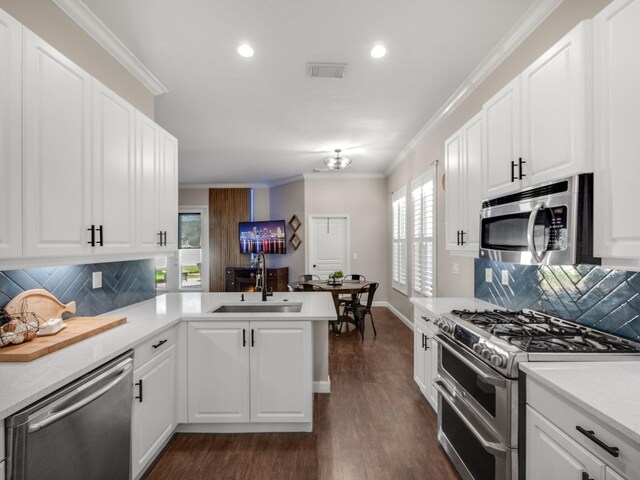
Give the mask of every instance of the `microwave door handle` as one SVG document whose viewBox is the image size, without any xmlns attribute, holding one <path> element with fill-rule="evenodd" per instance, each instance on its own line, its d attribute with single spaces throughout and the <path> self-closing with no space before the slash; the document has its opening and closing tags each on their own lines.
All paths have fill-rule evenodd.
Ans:
<svg viewBox="0 0 640 480">
<path fill-rule="evenodd" d="M 536 250 L 535 245 L 534 234 L 535 222 L 537 215 L 541 209 L 547 208 L 543 202 L 539 202 L 532 210 L 529 218 L 527 232 L 527 237 L 528 249 L 532 256 L 538 263 L 542 263 L 548 251 L 544 250 L 539 254 Z"/>
</svg>

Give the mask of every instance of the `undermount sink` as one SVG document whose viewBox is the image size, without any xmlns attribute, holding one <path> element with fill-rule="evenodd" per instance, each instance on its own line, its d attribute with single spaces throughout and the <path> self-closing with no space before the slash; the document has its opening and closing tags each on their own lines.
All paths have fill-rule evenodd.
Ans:
<svg viewBox="0 0 640 480">
<path fill-rule="evenodd" d="M 302 303 L 295 303 L 283 305 L 284 304 L 270 304 L 231 304 L 223 305 L 211 311 L 211 313 L 297 313 L 301 311 L 302 307 Z"/>
</svg>

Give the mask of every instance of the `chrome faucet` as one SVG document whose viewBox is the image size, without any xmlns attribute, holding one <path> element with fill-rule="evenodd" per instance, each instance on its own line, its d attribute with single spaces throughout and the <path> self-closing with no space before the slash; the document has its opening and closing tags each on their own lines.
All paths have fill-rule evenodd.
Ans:
<svg viewBox="0 0 640 480">
<path fill-rule="evenodd" d="M 273 292 L 268 292 L 267 281 L 267 275 L 266 260 L 264 252 L 259 252 L 257 259 L 257 265 L 258 271 L 256 275 L 256 289 L 260 288 L 262 295 L 262 301 L 266 301 L 268 296 L 273 296 Z"/>
</svg>

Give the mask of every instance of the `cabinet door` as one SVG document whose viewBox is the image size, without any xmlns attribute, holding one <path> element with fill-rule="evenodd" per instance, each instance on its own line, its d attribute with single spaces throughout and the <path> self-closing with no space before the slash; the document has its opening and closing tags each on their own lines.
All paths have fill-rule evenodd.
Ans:
<svg viewBox="0 0 640 480">
<path fill-rule="evenodd" d="M 535 410 L 527 405 L 526 422 L 526 476 L 528 480 L 574 479 L 579 480 L 583 478 L 585 472 L 591 480 L 605 480 L 605 464 L 589 453 L 581 446 L 542 416 Z"/>
<path fill-rule="evenodd" d="M 606 470 L 606 480 L 625 480 L 624 478 L 611 469 L 612 468 L 607 467 Z"/>
<path fill-rule="evenodd" d="M 640 77 L 640 0 L 619 0 L 613 2 L 594 18 L 595 46 L 595 130 L 594 217 L 594 254 L 601 257 L 618 258 L 640 258 L 640 218 L 637 213 L 638 195 L 638 180 L 640 176 L 640 163 L 636 160 L 640 151 L 640 138 L 637 127 L 640 116 L 640 96 L 638 90 Z"/>
<path fill-rule="evenodd" d="M 136 147 L 137 178 L 136 183 L 136 241 L 138 250 L 147 251 L 155 251 L 160 249 L 159 204 L 159 185 L 161 177 L 160 170 L 160 158 L 158 144 L 158 128 L 155 123 L 141 114 L 136 112 L 136 135 L 135 139 Z"/>
<path fill-rule="evenodd" d="M 93 80 L 93 208 L 92 222 L 103 229 L 97 237 L 102 239 L 103 246 L 96 248 L 96 253 L 131 252 L 135 251 L 135 167 L 134 140 L 134 107 L 97 81 Z"/>
<path fill-rule="evenodd" d="M 462 157 L 463 147 L 462 129 L 445 141 L 445 179 L 446 183 L 445 196 L 445 223 L 446 249 L 453 251 L 460 250 L 459 239 L 459 233 L 461 229 L 461 221 L 460 217 L 462 190 L 464 186 L 463 175 L 463 161 Z"/>
<path fill-rule="evenodd" d="M 514 191 L 521 187 L 521 180 L 512 181 L 512 174 L 518 174 L 512 167 L 512 162 L 518 163 L 521 150 L 521 77 L 518 76 L 483 106 L 483 111 L 485 131 L 485 149 L 483 169 L 483 198 L 490 198 Z"/>
<path fill-rule="evenodd" d="M 178 227 L 178 144 L 176 138 L 164 131 L 160 131 L 159 136 L 160 166 L 159 201 L 159 227 L 165 234 L 166 240 L 164 248 L 168 250 L 177 250 L 178 246 L 177 231 Z"/>
<path fill-rule="evenodd" d="M 190 322 L 188 326 L 188 413 L 189 421 L 193 423 L 233 423 L 250 421 L 249 342 L 249 322 Z"/>
<path fill-rule="evenodd" d="M 91 77 L 76 65 L 24 27 L 23 32 L 24 61 L 23 76 L 23 139 L 25 226 L 25 252 L 27 256 L 88 254 L 91 250 L 89 243 L 90 235 L 87 230 L 91 224 L 91 166 L 90 121 Z"/>
<path fill-rule="evenodd" d="M 426 394 L 428 382 L 427 363 L 425 358 L 427 351 L 425 347 L 427 339 L 427 329 L 421 321 L 414 317 L 414 379 L 423 394 L 426 398 Z"/>
<path fill-rule="evenodd" d="M 22 253 L 22 108 L 21 104 L 22 94 L 22 26 L 14 19 L 0 10 L 0 257 L 19 257 Z"/>
<path fill-rule="evenodd" d="M 526 162 L 524 170 L 527 184 L 533 185 L 592 170 L 591 156 L 585 146 L 587 136 L 586 107 L 588 103 L 587 74 L 588 34 L 590 35 L 591 22 L 582 22 L 522 73 L 523 145 L 523 158 Z"/>
<path fill-rule="evenodd" d="M 482 173 L 483 138 L 483 116 L 478 114 L 462 128 L 463 145 L 462 158 L 462 181 L 460 212 L 462 237 L 463 241 L 462 250 L 473 254 L 477 257 L 479 253 L 479 222 L 481 206 L 482 187 L 481 183 Z"/>
<path fill-rule="evenodd" d="M 427 388 L 429 402 L 436 412 L 438 411 L 438 392 L 433 386 L 434 381 L 438 378 L 438 350 L 437 345 L 434 339 L 435 334 L 430 329 L 428 333 L 427 346 L 428 348 L 426 358 L 427 365 L 425 368 L 427 374 L 428 390 Z"/>
<path fill-rule="evenodd" d="M 311 327 L 310 322 L 268 322 L 251 322 L 251 422 L 312 422 L 313 397 Z"/>
<path fill-rule="evenodd" d="M 134 395 L 138 397 L 133 400 L 132 423 L 132 476 L 135 478 L 155 456 L 159 449 L 172 433 L 176 424 L 175 354 L 175 347 L 172 345 L 163 352 L 145 364 L 134 372 Z M 138 398 L 142 391 L 142 399 Z"/>
</svg>

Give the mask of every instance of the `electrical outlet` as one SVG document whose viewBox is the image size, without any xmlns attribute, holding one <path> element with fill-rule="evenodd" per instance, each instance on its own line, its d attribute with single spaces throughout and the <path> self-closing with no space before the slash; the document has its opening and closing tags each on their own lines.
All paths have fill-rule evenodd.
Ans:
<svg viewBox="0 0 640 480">
<path fill-rule="evenodd" d="M 459 263 L 453 263 L 453 273 L 455 274 L 459 274 Z"/>
<path fill-rule="evenodd" d="M 502 285 L 509 285 L 509 274 L 508 270 L 502 270 L 501 273 L 501 281 Z"/>
<path fill-rule="evenodd" d="M 102 272 L 98 271 L 99 272 L 93 272 L 92 277 L 92 288 L 95 289 L 102 288 Z"/>
<path fill-rule="evenodd" d="M 486 268 L 485 271 L 485 282 L 488 283 L 492 283 L 493 279 L 493 273 L 491 268 Z"/>
</svg>

